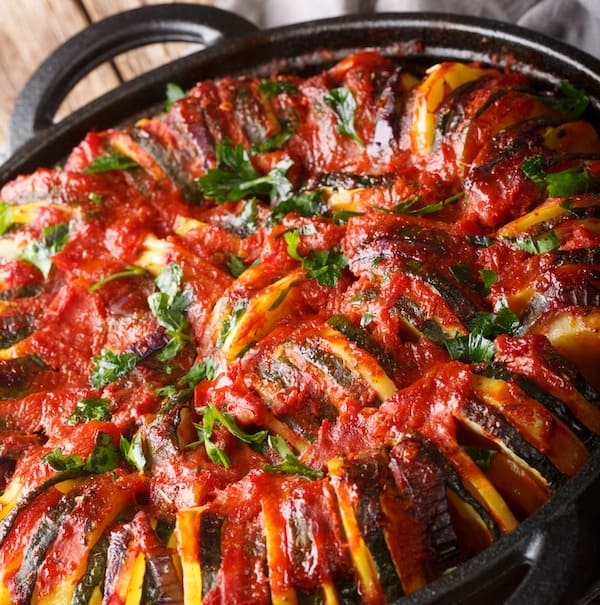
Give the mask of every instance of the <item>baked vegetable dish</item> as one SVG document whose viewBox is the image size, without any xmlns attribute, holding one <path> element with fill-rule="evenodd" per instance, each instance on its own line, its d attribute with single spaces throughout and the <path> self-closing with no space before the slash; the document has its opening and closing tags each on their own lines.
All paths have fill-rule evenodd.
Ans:
<svg viewBox="0 0 600 605">
<path fill-rule="evenodd" d="M 3 185 L 0 195 L 0 593 L 0 604 L 299 603 L 387 603 L 417 590 L 488 547 L 540 507 L 587 462 L 600 434 L 600 196 L 600 139 L 589 117 L 588 97 L 565 82 L 548 91 L 517 71 L 448 61 L 421 71 L 370 50 L 351 55 L 315 76 L 229 77 L 199 83 L 187 92 L 170 83 L 165 109 L 130 126 L 90 133 L 58 167 L 40 169 Z"/>
</svg>

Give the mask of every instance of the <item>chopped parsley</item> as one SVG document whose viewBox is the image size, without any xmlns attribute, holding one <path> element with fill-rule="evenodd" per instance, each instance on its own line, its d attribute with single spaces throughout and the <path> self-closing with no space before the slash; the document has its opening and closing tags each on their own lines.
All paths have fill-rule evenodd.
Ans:
<svg viewBox="0 0 600 605">
<path fill-rule="evenodd" d="M 301 256 L 297 250 L 300 235 L 298 230 L 293 230 L 285 233 L 284 237 L 286 241 L 288 254 L 293 258 L 300 261 L 303 269 L 308 270 L 307 277 L 316 279 L 318 285 L 334 287 L 341 276 L 341 269 L 347 267 L 348 263 L 347 259 L 340 251 L 340 247 L 336 246 L 327 250 L 311 250 L 307 256 Z"/>
<path fill-rule="evenodd" d="M 282 459 L 281 463 L 273 464 L 267 464 L 263 467 L 265 471 L 272 473 L 284 473 L 295 474 L 306 477 L 310 479 L 317 479 L 323 477 L 323 472 L 317 469 L 314 469 L 305 465 L 296 457 L 282 437 L 275 435 L 269 435 L 268 440 L 269 445 Z"/>
<path fill-rule="evenodd" d="M 252 145 L 251 149 L 252 153 L 267 153 L 281 148 L 290 138 L 294 134 L 294 130 L 288 127 L 284 127 L 277 133 L 259 143 Z"/>
<path fill-rule="evenodd" d="M 127 351 L 120 353 L 116 353 L 110 350 L 104 350 L 101 355 L 92 357 L 92 372 L 89 378 L 90 384 L 96 388 L 102 388 L 124 377 L 135 368 L 138 358 L 135 353 Z"/>
<path fill-rule="evenodd" d="M 96 282 L 88 288 L 90 292 L 94 292 L 110 282 L 117 279 L 143 275 L 147 272 L 145 269 L 131 265 L 127 265 L 124 271 L 117 272 L 106 277 Z"/>
<path fill-rule="evenodd" d="M 537 184 L 545 186 L 549 196 L 554 197 L 566 197 L 589 193 L 600 192 L 600 179 L 592 175 L 585 166 L 576 166 L 557 172 L 549 173 L 545 172 L 543 156 L 539 154 L 523 161 L 520 167 L 523 173 L 531 180 Z"/>
<path fill-rule="evenodd" d="M 286 94 L 296 96 L 298 93 L 298 89 L 295 83 L 291 81 L 278 79 L 274 80 L 267 80 L 265 79 L 258 83 L 258 90 L 268 98 L 272 98 L 281 94 Z"/>
<path fill-rule="evenodd" d="M 484 472 L 488 470 L 493 457 L 498 452 L 495 450 L 491 450 L 483 448 L 468 446 L 463 446 L 463 448 L 468 454 L 478 467 Z"/>
<path fill-rule="evenodd" d="M 228 336 L 244 313 L 249 303 L 249 298 L 239 298 L 233 305 L 229 314 L 223 322 L 221 328 L 217 341 L 217 347 L 221 347 L 224 343 Z"/>
<path fill-rule="evenodd" d="M 447 206 L 455 203 L 461 199 L 464 195 L 463 190 L 441 201 L 417 208 L 412 207 L 421 200 L 420 195 L 413 195 L 401 201 L 390 209 L 378 206 L 375 206 L 375 209 L 380 210 L 384 212 L 398 214 L 407 214 L 417 216 L 425 216 L 439 211 Z"/>
<path fill-rule="evenodd" d="M 92 420 L 101 421 L 109 421 L 112 416 L 110 411 L 111 401 L 104 398 L 84 398 L 78 401 L 74 410 L 67 420 L 68 424 L 75 424 Z"/>
<path fill-rule="evenodd" d="M 577 89 L 567 82 L 561 82 L 560 89 L 562 96 L 557 96 L 544 98 L 544 102 L 560 113 L 566 120 L 575 120 L 579 118 L 585 113 L 590 101 L 589 97 L 584 93 Z"/>
<path fill-rule="evenodd" d="M 327 205 L 320 190 L 313 190 L 300 193 L 290 198 L 278 203 L 271 211 L 269 219 L 270 224 L 278 223 L 289 213 L 293 212 L 304 217 L 321 216 L 327 212 Z"/>
<path fill-rule="evenodd" d="M 258 229 L 259 221 L 259 213 L 256 198 L 251 198 L 243 203 L 241 211 L 237 214 L 233 214 L 227 217 L 225 221 L 225 227 L 239 237 L 244 238 L 253 233 Z"/>
<path fill-rule="evenodd" d="M 246 270 L 247 266 L 243 260 L 239 255 L 235 254 L 231 254 L 229 258 L 226 263 L 227 268 L 232 276 L 237 278 Z"/>
<path fill-rule="evenodd" d="M 42 273 L 45 279 L 47 278 L 52 267 L 51 257 L 59 252 L 65 245 L 68 239 L 69 233 L 69 224 L 62 223 L 43 228 L 42 238 L 30 242 L 20 253 L 19 258 L 37 267 Z"/>
<path fill-rule="evenodd" d="M 116 468 L 119 458 L 119 451 L 113 443 L 111 435 L 100 431 L 97 435 L 94 448 L 85 461 L 79 454 L 64 454 L 62 448 L 58 448 L 43 456 L 42 460 L 48 464 L 54 470 L 63 472 L 68 471 L 77 471 L 93 473 L 103 473 L 112 471 Z"/>
<path fill-rule="evenodd" d="M 148 296 L 149 308 L 161 326 L 165 328 L 167 334 L 171 339 L 157 357 L 161 361 L 167 361 L 173 358 L 191 339 L 186 332 L 189 326 L 185 311 L 192 300 L 192 292 L 190 288 L 180 289 L 183 277 L 183 271 L 177 263 L 171 263 L 159 275 L 155 281 L 159 291 Z"/>
<path fill-rule="evenodd" d="M 515 336 L 521 325 L 518 317 L 509 307 L 506 299 L 501 298 L 495 306 L 494 313 L 484 312 L 477 312 L 472 319 L 468 322 L 469 334 L 445 339 L 444 344 L 449 353 L 451 358 L 474 363 L 492 363 L 496 350 L 493 340 L 496 336 L 504 333 Z"/>
<path fill-rule="evenodd" d="M 230 461 L 226 453 L 215 444 L 211 439 L 215 423 L 219 423 L 235 437 L 244 443 L 256 446 L 262 444 L 267 437 L 267 431 L 263 430 L 253 433 L 246 433 L 235 421 L 232 416 L 223 412 L 214 406 L 214 404 L 210 404 L 203 410 L 203 415 L 202 424 L 194 423 L 198 436 L 198 440 L 187 447 L 192 447 L 203 443 L 205 447 L 207 454 L 212 461 L 229 469 Z"/>
<path fill-rule="evenodd" d="M 555 232 L 551 230 L 535 238 L 524 236 L 513 237 L 503 236 L 503 238 L 514 246 L 530 254 L 535 255 L 546 253 L 560 247 L 561 243 Z"/>
<path fill-rule="evenodd" d="M 212 380 L 214 379 L 217 367 L 216 361 L 211 356 L 203 361 L 193 365 L 183 377 L 182 380 L 188 383 L 189 387 L 193 387 L 204 380 Z"/>
<path fill-rule="evenodd" d="M 174 102 L 187 96 L 185 91 L 177 84 L 172 82 L 168 82 L 166 86 L 166 93 L 165 108 L 167 111 L 170 110 Z"/>
<path fill-rule="evenodd" d="M 126 437 L 121 436 L 119 445 L 121 454 L 123 458 L 127 463 L 135 468 L 140 472 L 144 470 L 147 464 L 147 460 L 144 450 L 141 434 L 137 431 L 129 442 Z"/>
<path fill-rule="evenodd" d="M 285 175 L 293 162 L 289 159 L 281 160 L 269 173 L 261 176 L 252 165 L 247 151 L 240 145 L 233 146 L 227 142 L 216 144 L 217 168 L 208 170 L 207 174 L 197 180 L 198 187 L 208 197 L 220 204 L 230 201 L 237 201 L 247 196 L 254 195 L 269 195 L 271 202 L 288 197 L 292 190 L 292 185 Z"/>
<path fill-rule="evenodd" d="M 116 153 L 100 156 L 95 157 L 91 163 L 83 170 L 83 174 L 95 174 L 115 170 L 129 170 L 139 166 L 137 162 L 126 156 Z"/>
<path fill-rule="evenodd" d="M 360 146 L 365 147 L 365 144 L 358 134 L 355 127 L 355 114 L 357 105 L 354 97 L 351 91 L 347 87 L 343 86 L 331 90 L 323 96 L 323 101 L 335 112 L 337 119 L 337 129 L 339 133 L 356 141 Z"/>
</svg>

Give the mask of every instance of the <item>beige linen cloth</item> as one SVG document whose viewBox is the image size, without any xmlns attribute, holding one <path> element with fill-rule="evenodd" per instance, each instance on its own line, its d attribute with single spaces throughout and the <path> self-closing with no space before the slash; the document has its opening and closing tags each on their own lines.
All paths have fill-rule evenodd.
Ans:
<svg viewBox="0 0 600 605">
<path fill-rule="evenodd" d="M 359 12 L 399 12 L 430 11 L 456 13 L 495 19 L 520 25 L 561 40 L 600 58 L 600 0 L 216 0 L 216 6 L 239 13 L 262 27 L 269 27 Z"/>
</svg>

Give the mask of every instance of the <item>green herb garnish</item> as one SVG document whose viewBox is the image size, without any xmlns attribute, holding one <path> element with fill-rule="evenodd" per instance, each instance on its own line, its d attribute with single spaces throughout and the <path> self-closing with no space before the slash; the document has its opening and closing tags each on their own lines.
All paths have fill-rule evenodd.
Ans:
<svg viewBox="0 0 600 605">
<path fill-rule="evenodd" d="M 110 411 L 111 401 L 104 398 L 83 398 L 77 402 L 76 406 L 73 412 L 69 417 L 67 421 L 68 423 L 73 425 L 79 422 L 84 422 L 92 420 L 101 421 L 109 421 L 112 415 Z"/>
<path fill-rule="evenodd" d="M 93 160 L 83 171 L 84 174 L 93 174 L 116 170 L 128 170 L 139 166 L 137 162 L 126 156 L 114 153 L 109 155 L 97 156 Z"/>
<path fill-rule="evenodd" d="M 337 129 L 339 133 L 352 139 L 357 142 L 360 146 L 365 147 L 365 144 L 358 134 L 355 128 L 355 114 L 357 105 L 354 97 L 351 91 L 347 87 L 343 86 L 331 90 L 323 96 L 323 100 L 335 113 L 337 117 Z"/>
<path fill-rule="evenodd" d="M 172 82 L 168 82 L 166 86 L 166 95 L 165 108 L 167 111 L 170 110 L 174 102 L 187 96 L 185 91 L 177 84 Z"/>
<path fill-rule="evenodd" d="M 119 458 L 119 451 L 113 443 L 111 435 L 100 431 L 97 435 L 94 448 L 86 460 L 77 454 L 64 454 L 61 447 L 43 456 L 42 460 L 48 464 L 53 470 L 60 471 L 79 471 L 93 473 L 99 473 L 110 472 L 116 468 Z"/>
<path fill-rule="evenodd" d="M 212 461 L 229 468 L 230 464 L 230 460 L 226 453 L 210 440 L 213 432 L 214 424 L 218 422 L 239 440 L 250 445 L 256 446 L 262 444 L 267 437 L 267 431 L 262 430 L 255 433 L 247 433 L 241 429 L 232 416 L 221 411 L 212 404 L 209 404 L 204 410 L 202 424 L 194 423 L 198 436 L 198 440 L 187 447 L 192 447 L 203 443 L 205 447 L 207 454 Z"/>
<path fill-rule="evenodd" d="M 282 462 L 275 464 L 267 464 L 263 467 L 265 471 L 272 473 L 282 473 L 295 474 L 306 477 L 310 479 L 317 479 L 323 477 L 323 472 L 317 469 L 314 469 L 305 465 L 296 457 L 282 437 L 274 435 L 269 435 L 268 440 L 269 446 L 282 458 Z"/>
<path fill-rule="evenodd" d="M 224 343 L 230 333 L 244 313 L 249 303 L 249 298 L 239 298 L 233 305 L 229 314 L 223 322 L 221 328 L 217 341 L 217 347 L 221 347 Z"/>
<path fill-rule="evenodd" d="M 572 86 L 567 82 L 562 82 L 560 86 L 560 90 L 562 97 L 557 96 L 553 97 L 543 98 L 542 100 L 557 111 L 567 120 L 575 120 L 581 117 L 585 112 L 589 104 L 590 100 L 586 94 Z"/>
<path fill-rule="evenodd" d="M 252 145 L 251 149 L 252 153 L 267 153 L 281 148 L 290 138 L 294 134 L 294 130 L 287 127 L 281 129 L 279 132 L 259 143 Z"/>
<path fill-rule="evenodd" d="M 560 247 L 561 243 L 555 232 L 551 230 L 535 238 L 524 236 L 513 237 L 503 236 L 504 239 L 516 247 L 530 254 L 535 255 L 546 253 Z"/>
<path fill-rule="evenodd" d="M 231 254 L 229 258 L 226 263 L 227 268 L 232 276 L 238 278 L 247 268 L 247 266 L 243 260 L 239 255 L 235 254 Z"/>
<path fill-rule="evenodd" d="M 69 225 L 62 223 L 43 228 L 42 238 L 31 242 L 20 252 L 19 258 L 37 267 L 42 273 L 45 279 L 47 278 L 52 267 L 52 262 L 50 257 L 59 252 L 67 242 L 69 233 Z"/>
<path fill-rule="evenodd" d="M 468 454 L 478 467 L 484 472 L 488 470 L 492 459 L 497 452 L 497 451 L 488 449 L 468 446 L 463 446 L 463 448 Z"/>
<path fill-rule="evenodd" d="M 324 215 L 327 211 L 327 205 L 320 190 L 314 190 L 300 193 L 290 198 L 280 202 L 271 210 L 269 220 L 270 224 L 278 223 L 289 213 L 294 212 L 300 216 L 307 217 Z"/>
<path fill-rule="evenodd" d="M 477 312 L 469 322 L 467 326 L 471 332 L 467 335 L 463 335 L 445 339 L 444 343 L 452 359 L 458 359 L 463 361 L 479 363 L 491 363 L 495 355 L 496 350 L 493 339 L 500 334 L 516 335 L 521 326 L 518 316 L 511 310 L 505 298 L 500 298 L 494 309 L 494 313 L 484 312 Z"/>
<path fill-rule="evenodd" d="M 206 175 L 197 179 L 198 186 L 206 196 L 214 200 L 219 204 L 231 201 L 237 201 L 249 195 L 269 195 L 271 202 L 288 197 L 292 190 L 292 185 L 285 175 L 292 164 L 292 160 L 286 159 L 281 161 L 267 174 L 261 176 L 255 169 L 251 162 L 247 151 L 240 145 L 233 146 L 229 143 L 225 142 L 216 144 L 217 168 L 208 170 Z"/>
<path fill-rule="evenodd" d="M 145 469 L 147 462 L 146 456 L 144 450 L 141 434 L 138 432 L 133 435 L 130 443 L 123 435 L 120 439 L 120 451 L 123 458 L 126 462 L 141 472 Z"/>
<path fill-rule="evenodd" d="M 160 291 L 152 294 L 148 297 L 149 308 L 161 326 L 165 328 L 167 334 L 171 339 L 158 356 L 159 361 L 167 361 L 175 356 L 191 339 L 186 332 L 189 326 L 185 311 L 192 300 L 192 291 L 188 288 L 180 290 L 183 277 L 183 271 L 177 263 L 171 263 L 156 278 L 155 282 Z"/>
<path fill-rule="evenodd" d="M 96 282 L 88 288 L 90 292 L 94 292 L 110 282 L 117 279 L 143 275 L 146 273 L 146 270 L 132 265 L 127 265 L 124 271 L 117 272 L 106 277 Z"/>
<path fill-rule="evenodd" d="M 473 245 L 477 247 L 486 248 L 493 244 L 497 240 L 493 237 L 484 235 L 476 235 L 472 236 L 467 234 L 466 240 Z"/>
<path fill-rule="evenodd" d="M 298 93 L 298 89 L 295 83 L 287 80 L 281 80 L 262 80 L 258 85 L 259 91 L 269 98 L 282 94 L 286 94 L 296 96 Z"/>
<path fill-rule="evenodd" d="M 545 185 L 548 195 L 552 197 L 568 197 L 574 195 L 579 195 L 589 193 L 600 192 L 600 179 L 592 175 L 586 167 L 582 166 L 571 167 L 559 172 L 547 173 L 544 168 L 544 161 L 542 155 L 538 155 L 527 159 L 521 164 L 520 168 L 530 180 L 540 185 Z"/>
<path fill-rule="evenodd" d="M 216 361 L 210 357 L 203 361 L 193 365 L 183 377 L 182 380 L 188 383 L 189 387 L 194 387 L 203 380 L 214 380 L 217 367 Z"/>
<path fill-rule="evenodd" d="M 297 250 L 300 235 L 298 230 L 293 230 L 285 233 L 284 237 L 286 241 L 288 254 L 293 258 L 302 262 L 302 268 L 308 271 L 307 277 L 316 279 L 318 284 L 333 287 L 337 283 L 337 279 L 341 276 L 341 269 L 347 267 L 348 263 L 347 259 L 340 251 L 339 245 L 327 250 L 317 251 L 311 250 L 307 256 L 301 256 Z"/>
<path fill-rule="evenodd" d="M 132 352 L 125 351 L 121 353 L 116 353 L 110 350 L 104 350 L 101 355 L 92 357 L 92 373 L 89 379 L 91 385 L 96 388 L 102 388 L 122 378 L 135 368 L 138 358 L 136 354 Z"/>
</svg>

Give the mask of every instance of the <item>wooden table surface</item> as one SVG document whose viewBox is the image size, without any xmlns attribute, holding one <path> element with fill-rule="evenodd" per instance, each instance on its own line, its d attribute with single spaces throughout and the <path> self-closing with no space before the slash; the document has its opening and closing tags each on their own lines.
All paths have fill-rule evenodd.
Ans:
<svg viewBox="0 0 600 605">
<path fill-rule="evenodd" d="M 56 47 L 91 23 L 118 12 L 146 5 L 168 2 L 167 0 L 0 0 L 0 77 L 4 83 L 0 100 L 0 161 L 6 150 L 6 131 L 13 105 L 19 93 L 31 74 Z M 58 112 L 57 119 L 135 75 L 173 59 L 190 50 L 186 43 L 152 45 L 123 54 L 110 63 L 97 68 L 81 81 L 67 97 Z M 212 4 L 214 0 L 177 0 L 185 2 L 201 4 Z"/>
</svg>

